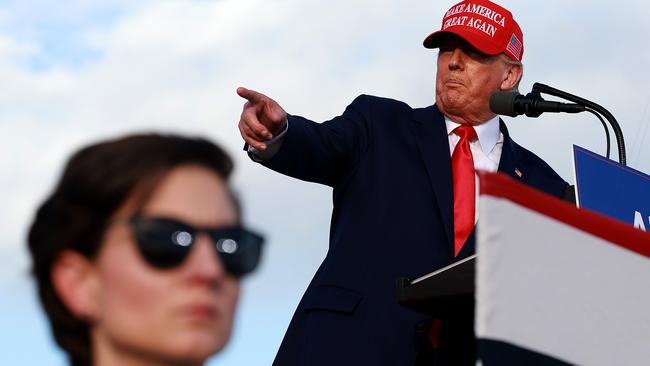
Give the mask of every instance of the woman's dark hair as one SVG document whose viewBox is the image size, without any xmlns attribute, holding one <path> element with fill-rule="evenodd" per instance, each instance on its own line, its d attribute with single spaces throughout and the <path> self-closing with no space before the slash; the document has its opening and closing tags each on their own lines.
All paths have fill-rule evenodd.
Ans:
<svg viewBox="0 0 650 366">
<path fill-rule="evenodd" d="M 204 139 L 168 135 L 144 134 L 127 136 L 122 138 L 97 143 L 81 149 L 71 157 L 55 190 L 38 209 L 28 235 L 29 248 L 33 261 L 33 272 L 37 281 L 40 300 L 49 319 L 56 342 L 68 353 L 72 366 L 90 365 L 92 358 L 88 325 L 69 311 L 55 292 L 51 280 L 51 268 L 58 255 L 65 250 L 73 250 L 91 259 L 96 255 L 112 215 L 129 199 L 139 198 L 141 203 L 150 195 L 164 175 L 177 166 L 189 164 L 196 164 L 206 167 L 227 181 L 233 168 L 232 159 L 219 147 Z M 233 201 L 239 213 L 238 203 L 233 195 Z"/>
</svg>

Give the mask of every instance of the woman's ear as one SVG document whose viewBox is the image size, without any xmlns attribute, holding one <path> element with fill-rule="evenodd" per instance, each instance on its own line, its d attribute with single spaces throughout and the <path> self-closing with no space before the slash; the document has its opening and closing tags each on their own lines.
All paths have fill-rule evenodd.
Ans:
<svg viewBox="0 0 650 366">
<path fill-rule="evenodd" d="M 99 283 L 94 265 L 88 258 L 77 252 L 70 250 L 66 250 L 61 252 L 53 264 L 51 271 L 52 284 L 55 291 L 58 296 L 72 314 L 81 319 L 91 322 L 96 318 L 99 310 L 99 304 L 98 289 Z"/>
</svg>

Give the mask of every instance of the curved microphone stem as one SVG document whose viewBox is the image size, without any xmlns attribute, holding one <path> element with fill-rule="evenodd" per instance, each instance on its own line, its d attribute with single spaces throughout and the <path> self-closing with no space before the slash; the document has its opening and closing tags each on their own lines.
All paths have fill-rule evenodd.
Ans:
<svg viewBox="0 0 650 366">
<path fill-rule="evenodd" d="M 594 115 L 599 119 L 605 130 L 606 138 L 606 156 L 609 160 L 610 156 L 610 135 L 609 130 L 606 123 L 601 115 L 594 110 L 590 108 L 588 108 L 584 109 L 588 112 L 592 113 Z"/>
<path fill-rule="evenodd" d="M 622 165 L 626 165 L 626 158 L 625 145 L 622 131 L 618 123 L 612 114 L 603 107 L 595 103 L 585 99 L 540 83 L 535 83 L 533 86 L 533 91 L 536 91 L 551 95 L 571 101 L 575 103 L 583 105 L 600 113 L 607 119 L 611 126 L 617 141 L 619 161 Z"/>
</svg>

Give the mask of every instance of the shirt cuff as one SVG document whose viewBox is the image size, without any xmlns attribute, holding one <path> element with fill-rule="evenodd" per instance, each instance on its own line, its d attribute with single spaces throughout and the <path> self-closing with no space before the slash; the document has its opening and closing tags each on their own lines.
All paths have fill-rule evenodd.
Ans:
<svg viewBox="0 0 650 366">
<path fill-rule="evenodd" d="M 251 146 L 247 144 L 247 151 L 249 155 L 254 161 L 259 162 L 266 161 L 272 158 L 279 150 L 281 146 L 285 136 L 288 129 L 288 118 L 283 131 L 278 134 L 270 140 L 264 142 L 266 149 L 262 151 L 258 150 Z"/>
</svg>

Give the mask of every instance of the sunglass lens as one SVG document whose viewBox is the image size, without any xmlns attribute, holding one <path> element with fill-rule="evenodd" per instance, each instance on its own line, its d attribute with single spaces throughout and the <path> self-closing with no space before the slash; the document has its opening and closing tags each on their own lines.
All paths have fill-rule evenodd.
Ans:
<svg viewBox="0 0 650 366">
<path fill-rule="evenodd" d="M 133 221 L 135 229 L 135 235 L 139 250 L 144 258 L 150 265 L 160 268 L 169 268 L 181 264 L 188 254 L 194 239 L 194 235 L 192 229 L 180 223 L 173 220 L 157 218 L 151 219 L 136 217 Z"/>
<path fill-rule="evenodd" d="M 235 228 L 231 229 L 225 229 L 215 230 L 211 233 L 220 257 L 227 271 L 235 276 L 240 277 L 253 271 L 257 266 L 260 260 L 263 238 L 258 235 L 240 228 Z"/>
</svg>

